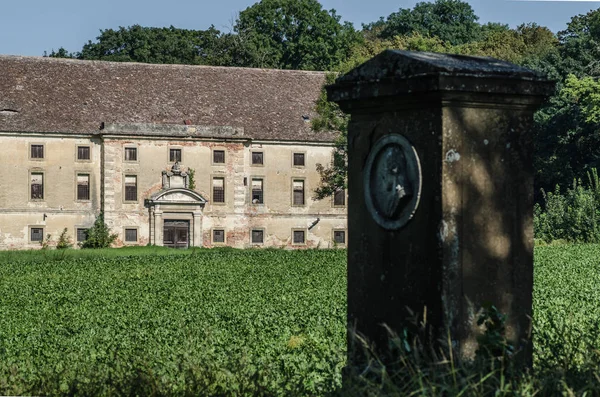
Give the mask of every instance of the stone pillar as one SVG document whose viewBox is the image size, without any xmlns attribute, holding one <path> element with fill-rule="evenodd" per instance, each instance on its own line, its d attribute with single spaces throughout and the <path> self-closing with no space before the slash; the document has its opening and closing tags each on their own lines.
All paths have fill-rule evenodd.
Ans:
<svg viewBox="0 0 600 397">
<path fill-rule="evenodd" d="M 200 211 L 194 211 L 193 214 L 193 236 L 192 245 L 195 247 L 201 247 L 203 246 L 202 235 L 202 212 Z"/>
<path fill-rule="evenodd" d="M 482 306 L 489 302 L 507 316 L 507 334 L 509 341 L 522 350 L 521 357 L 530 363 L 531 347 L 529 341 L 532 309 L 533 259 L 533 220 L 532 115 L 542 101 L 552 92 L 554 85 L 532 71 L 495 59 L 388 50 L 341 77 L 327 89 L 329 98 L 351 115 L 348 136 L 349 161 L 348 174 L 349 199 L 348 204 L 348 323 L 384 352 L 387 340 L 386 324 L 394 330 L 410 329 L 411 317 L 408 308 L 426 319 L 434 338 L 446 339 L 449 330 L 453 347 L 465 358 L 473 357 L 477 346 L 476 337 L 483 331 L 475 324 Z"/>
<path fill-rule="evenodd" d="M 155 235 L 154 244 L 157 246 L 163 246 L 163 221 L 162 217 L 163 213 L 162 212 L 159 208 L 155 208 L 154 215 L 154 237 Z"/>
</svg>

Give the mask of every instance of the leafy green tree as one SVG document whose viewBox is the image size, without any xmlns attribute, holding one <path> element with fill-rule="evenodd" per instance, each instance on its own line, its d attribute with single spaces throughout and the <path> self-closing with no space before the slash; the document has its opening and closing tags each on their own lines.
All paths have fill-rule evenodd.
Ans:
<svg viewBox="0 0 600 397">
<path fill-rule="evenodd" d="M 143 27 L 138 24 L 125 28 L 101 30 L 95 42 L 89 41 L 83 47 L 82 51 L 75 55 L 78 59 L 116 61 L 121 62 L 137 62 L 171 64 L 200 64 L 211 65 L 224 63 L 227 58 L 226 50 L 221 44 L 221 33 L 212 26 L 206 30 L 191 30 L 179 29 L 172 26 L 168 28 Z"/>
<path fill-rule="evenodd" d="M 413 9 L 402 9 L 389 15 L 385 21 L 381 19 L 373 24 L 364 26 L 368 30 L 380 30 L 379 38 L 388 39 L 398 35 L 402 36 L 417 32 L 425 36 L 434 36 L 452 45 L 457 45 L 475 41 L 481 38 L 483 30 L 473 9 L 468 3 L 460 0 L 437 0 L 433 2 L 418 2 Z M 489 25 L 488 29 L 497 29 L 499 25 Z"/>
<path fill-rule="evenodd" d="M 241 11 L 234 27 L 235 32 L 245 40 L 245 49 L 248 63 L 242 66 L 313 70 L 330 70 L 345 60 L 348 56 L 352 47 L 361 37 L 348 22 L 342 24 L 335 10 L 325 11 L 317 0 L 263 0 Z"/>
<path fill-rule="evenodd" d="M 77 54 L 75 54 L 68 52 L 65 48 L 61 47 L 56 51 L 52 50 L 52 52 L 48 55 L 45 51 L 43 56 L 47 56 L 57 58 L 75 58 Z"/>
<path fill-rule="evenodd" d="M 563 78 L 570 74 L 573 74 L 579 77 L 586 75 L 593 76 L 600 76 L 600 8 L 585 14 L 574 16 L 568 24 L 566 29 L 558 33 L 558 39 L 560 43 L 560 58 L 556 59 L 558 68 Z"/>
<path fill-rule="evenodd" d="M 110 230 L 104 221 L 104 214 L 101 212 L 96 219 L 94 225 L 90 228 L 86 230 L 86 237 L 85 241 L 81 245 L 82 248 L 108 248 L 113 244 L 117 237 L 117 235 L 110 232 Z"/>
</svg>

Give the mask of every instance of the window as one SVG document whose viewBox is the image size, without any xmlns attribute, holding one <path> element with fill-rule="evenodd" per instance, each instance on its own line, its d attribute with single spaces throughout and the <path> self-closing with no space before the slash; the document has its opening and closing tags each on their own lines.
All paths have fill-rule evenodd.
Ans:
<svg viewBox="0 0 600 397">
<path fill-rule="evenodd" d="M 90 160 L 90 147 L 88 146 L 77 146 L 77 160 Z"/>
<path fill-rule="evenodd" d="M 304 192 L 304 180 L 293 180 L 293 205 L 304 205 L 305 203 Z"/>
<path fill-rule="evenodd" d="M 125 161 L 137 161 L 137 148 L 133 147 L 126 147 L 125 150 Z"/>
<path fill-rule="evenodd" d="M 137 234 L 138 230 L 135 228 L 126 228 L 125 231 L 125 242 L 137 242 Z"/>
<path fill-rule="evenodd" d="M 252 187 L 251 200 L 252 204 L 263 204 L 263 179 L 257 178 L 253 178 L 252 181 Z"/>
<path fill-rule="evenodd" d="M 225 191 L 224 178 L 222 177 L 214 177 L 213 180 L 213 202 L 218 203 L 225 203 Z"/>
<path fill-rule="evenodd" d="M 30 146 L 30 158 L 33 159 L 44 159 L 44 145 L 40 144 L 33 144 L 31 145 Z"/>
<path fill-rule="evenodd" d="M 30 230 L 30 241 L 33 242 L 41 242 L 43 241 L 44 229 L 41 227 L 31 227 Z"/>
<path fill-rule="evenodd" d="M 293 153 L 293 165 L 299 167 L 304 167 L 305 165 L 305 154 L 303 153 Z"/>
<path fill-rule="evenodd" d="M 263 156 L 263 152 L 252 152 L 252 165 L 262 165 L 264 164 L 263 160 L 264 160 Z"/>
<path fill-rule="evenodd" d="M 133 175 L 129 175 L 125 176 L 125 201 L 137 201 L 137 176 Z"/>
<path fill-rule="evenodd" d="M 31 200 L 40 200 L 44 199 L 44 174 L 42 173 L 32 172 L 30 181 L 31 189 Z"/>
<path fill-rule="evenodd" d="M 225 234 L 224 229 L 213 229 L 212 234 L 213 239 L 213 243 L 224 243 L 225 241 Z"/>
<path fill-rule="evenodd" d="M 345 244 L 346 242 L 346 234 L 344 230 L 334 230 L 334 242 L 337 244 Z"/>
<path fill-rule="evenodd" d="M 89 184 L 90 178 L 89 174 L 78 174 L 77 177 L 77 200 L 89 200 L 90 198 L 90 189 Z"/>
<path fill-rule="evenodd" d="M 337 190 L 334 194 L 334 198 L 333 202 L 334 206 L 345 206 L 345 190 L 343 189 L 339 189 L 341 190 Z"/>
<path fill-rule="evenodd" d="M 225 163 L 225 151 L 223 150 L 214 150 L 213 153 L 213 163 L 216 164 L 221 164 Z"/>
<path fill-rule="evenodd" d="M 303 230 L 293 230 L 293 244 L 305 244 L 305 231 Z"/>
<path fill-rule="evenodd" d="M 178 148 L 170 148 L 169 151 L 169 161 L 172 162 L 181 162 L 182 160 L 182 149 Z"/>
<path fill-rule="evenodd" d="M 259 229 L 253 229 L 251 232 L 251 242 L 254 244 L 263 244 L 264 240 L 264 234 L 263 230 Z"/>
<path fill-rule="evenodd" d="M 76 231 L 76 240 L 79 244 L 80 243 L 84 242 L 87 238 L 87 229 L 85 228 L 77 228 Z"/>
</svg>

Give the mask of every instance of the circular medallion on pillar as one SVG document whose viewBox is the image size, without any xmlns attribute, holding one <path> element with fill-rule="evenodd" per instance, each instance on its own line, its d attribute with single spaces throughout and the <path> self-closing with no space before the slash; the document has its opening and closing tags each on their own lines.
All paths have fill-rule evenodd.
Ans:
<svg viewBox="0 0 600 397">
<path fill-rule="evenodd" d="M 413 216 L 418 206 L 420 197 L 422 181 L 420 163 L 416 150 L 405 137 L 397 134 L 389 134 L 379 139 L 371 149 L 364 170 L 364 189 L 367 208 L 375 221 L 382 227 L 389 230 L 397 230 L 403 227 Z"/>
</svg>

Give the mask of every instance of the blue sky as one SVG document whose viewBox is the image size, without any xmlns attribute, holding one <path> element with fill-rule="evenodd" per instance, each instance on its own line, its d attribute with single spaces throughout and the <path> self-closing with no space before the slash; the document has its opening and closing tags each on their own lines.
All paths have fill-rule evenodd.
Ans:
<svg viewBox="0 0 600 397">
<path fill-rule="evenodd" d="M 27 55 L 40 55 L 62 46 L 71 51 L 80 50 L 84 43 L 97 37 L 100 29 L 116 28 L 135 24 L 160 27 L 173 25 L 180 28 L 195 29 L 205 29 L 212 24 L 222 31 L 229 31 L 238 12 L 253 4 L 254 0 L 104 0 L 100 1 L 80 0 L 0 0 L 0 54 Z M 572 16 L 600 8 L 600 1 L 531 1 L 509 0 L 468 0 L 480 18 L 480 22 L 502 22 L 514 27 L 525 22 L 535 22 L 556 31 L 563 29 Z M 342 19 L 352 22 L 358 28 L 364 23 L 374 21 L 401 8 L 412 8 L 417 0 L 320 0 L 325 9 L 335 8 Z"/>
</svg>

